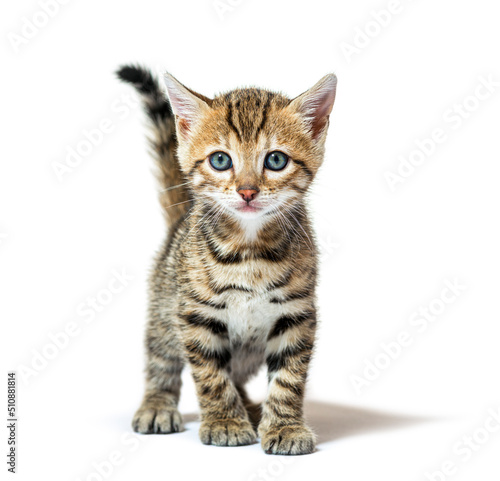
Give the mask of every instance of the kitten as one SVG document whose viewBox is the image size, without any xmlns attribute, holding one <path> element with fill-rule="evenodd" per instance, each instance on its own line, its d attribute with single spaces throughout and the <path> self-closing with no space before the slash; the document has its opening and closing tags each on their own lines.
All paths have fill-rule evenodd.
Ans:
<svg viewBox="0 0 500 481">
<path fill-rule="evenodd" d="M 315 451 L 315 436 L 303 419 L 303 400 L 308 367 L 313 350 L 316 326 L 315 290 L 317 274 L 317 252 L 305 203 L 305 195 L 323 160 L 326 135 L 336 90 L 336 77 L 332 74 L 323 77 L 314 87 L 292 100 L 281 94 L 254 88 L 237 89 L 210 99 L 187 88 L 170 75 L 165 75 L 167 98 L 150 72 L 136 66 L 124 66 L 117 73 L 119 78 L 134 85 L 142 95 L 146 112 L 152 124 L 151 145 L 156 157 L 162 189 L 160 197 L 170 232 L 157 257 L 150 281 L 149 321 L 146 334 L 147 364 L 146 393 L 133 421 L 134 430 L 141 433 L 168 433 L 182 431 L 182 418 L 177 409 L 181 385 L 181 372 L 186 362 L 190 365 L 201 409 L 200 439 L 203 443 L 224 446 L 248 445 L 255 442 L 258 433 L 265 453 L 276 454 L 305 454 Z M 263 364 L 267 365 L 269 386 L 266 399 L 262 406 L 251 403 L 245 391 L 245 384 Z"/>
</svg>

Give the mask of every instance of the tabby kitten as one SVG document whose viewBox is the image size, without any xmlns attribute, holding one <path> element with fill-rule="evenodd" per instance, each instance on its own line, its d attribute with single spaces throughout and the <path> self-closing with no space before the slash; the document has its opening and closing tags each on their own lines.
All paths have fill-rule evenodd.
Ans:
<svg viewBox="0 0 500 481">
<path fill-rule="evenodd" d="M 325 140 L 336 89 L 336 76 L 326 75 L 314 87 L 292 100 L 279 93 L 253 88 L 237 89 L 210 99 L 187 88 L 170 75 L 165 75 L 167 98 L 150 72 L 136 66 L 124 66 L 117 73 L 119 78 L 134 85 L 141 94 L 153 129 L 151 142 L 158 166 L 161 185 L 160 199 L 169 229 L 168 236 L 157 257 L 150 281 L 149 321 L 146 334 L 147 376 L 144 399 L 133 420 L 133 429 L 140 433 L 168 433 L 182 431 L 182 418 L 177 409 L 181 385 L 181 372 L 186 362 L 190 365 L 201 409 L 200 439 L 203 443 L 224 446 L 246 445 L 256 442 L 257 433 L 267 454 L 305 454 L 315 451 L 315 437 L 303 419 L 303 400 L 308 367 L 313 350 L 316 326 L 315 290 L 317 274 L 317 254 L 304 197 L 323 160 Z M 265 362 L 268 372 L 268 394 L 262 406 L 253 404 L 246 395 L 245 384 Z"/>
</svg>

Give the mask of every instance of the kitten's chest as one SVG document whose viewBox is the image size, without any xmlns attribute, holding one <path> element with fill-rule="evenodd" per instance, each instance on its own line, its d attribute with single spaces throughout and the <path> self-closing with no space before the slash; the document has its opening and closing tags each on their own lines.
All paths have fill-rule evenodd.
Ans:
<svg viewBox="0 0 500 481">
<path fill-rule="evenodd" d="M 224 301 L 227 307 L 225 308 L 224 319 L 227 326 L 230 339 L 233 344 L 250 342 L 258 344 L 262 344 L 266 341 L 270 331 L 280 314 L 278 305 L 270 302 L 272 295 L 267 292 L 261 292 L 259 293 L 234 290 L 224 295 Z"/>
<path fill-rule="evenodd" d="M 204 275 L 212 301 L 226 307 L 217 313 L 217 317 L 224 322 L 227 327 L 231 343 L 235 345 L 249 343 L 263 345 L 267 340 L 268 336 L 276 321 L 282 315 L 283 305 L 272 301 L 276 296 L 283 285 L 287 284 L 293 268 L 290 259 L 286 258 L 277 260 L 268 256 L 261 255 L 261 251 L 244 249 L 230 255 L 223 249 L 224 257 L 219 257 L 212 252 L 208 252 L 203 265 Z M 192 269 L 193 275 L 198 277 L 199 273 Z"/>
</svg>

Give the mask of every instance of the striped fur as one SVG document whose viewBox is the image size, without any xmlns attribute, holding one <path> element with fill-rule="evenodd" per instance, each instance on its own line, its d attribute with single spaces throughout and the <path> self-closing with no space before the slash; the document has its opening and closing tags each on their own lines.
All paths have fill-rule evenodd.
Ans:
<svg viewBox="0 0 500 481">
<path fill-rule="evenodd" d="M 253 88 L 240 89 L 209 99 L 186 88 L 170 76 L 166 78 L 168 101 L 149 72 L 137 67 L 122 67 L 119 77 L 132 83 L 142 95 L 153 130 L 153 147 L 159 167 L 163 192 L 161 197 L 169 227 L 169 233 L 163 247 L 158 253 L 150 280 L 149 321 L 146 334 L 147 366 L 146 393 L 133 421 L 134 430 L 143 433 L 168 433 L 182 430 L 182 419 L 177 410 L 183 365 L 189 363 L 196 387 L 201 411 L 200 437 L 203 443 L 218 445 L 240 445 L 253 443 L 259 434 L 264 451 L 275 454 L 305 454 L 315 450 L 315 437 L 303 420 L 303 402 L 308 367 L 313 351 L 316 327 L 315 289 L 317 276 L 317 253 L 304 197 L 323 160 L 325 138 L 335 91 L 334 75 L 326 76 L 314 87 L 292 101 L 281 94 Z M 245 384 L 263 365 L 267 365 L 269 384 L 267 397 L 262 406 L 252 403 L 245 392 Z M 290 160 L 284 171 L 271 172 L 262 167 L 266 153 L 277 150 L 287 153 Z M 215 150 L 231 154 L 234 166 L 228 171 L 218 172 L 211 168 L 207 159 Z M 248 205 L 237 192 L 242 186 L 255 188 L 258 195 L 251 203 L 256 206 L 248 215 L 239 208 Z"/>
</svg>

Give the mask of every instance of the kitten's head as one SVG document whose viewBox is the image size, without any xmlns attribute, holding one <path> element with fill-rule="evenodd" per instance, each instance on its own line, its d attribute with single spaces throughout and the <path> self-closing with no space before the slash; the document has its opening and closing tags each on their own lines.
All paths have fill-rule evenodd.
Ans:
<svg viewBox="0 0 500 481">
<path fill-rule="evenodd" d="M 179 144 L 178 155 L 181 169 L 191 183 L 194 195 L 224 210 L 243 222 L 250 219 L 267 218 L 274 213 L 286 211 L 302 199 L 323 160 L 325 142 L 330 113 L 335 99 L 336 79 L 334 74 L 327 75 L 309 90 L 292 100 L 280 94 L 254 88 L 240 89 L 209 99 L 185 87 L 170 75 L 166 73 L 165 80 L 170 101 L 176 117 L 177 136 Z"/>
</svg>

